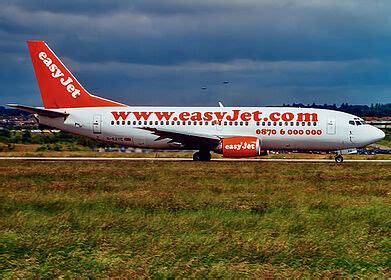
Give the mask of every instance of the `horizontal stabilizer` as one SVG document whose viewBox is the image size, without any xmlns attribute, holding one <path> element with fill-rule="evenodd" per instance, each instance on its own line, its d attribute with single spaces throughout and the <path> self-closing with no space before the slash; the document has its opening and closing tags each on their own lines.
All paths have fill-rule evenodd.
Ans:
<svg viewBox="0 0 391 280">
<path fill-rule="evenodd" d="M 50 118 L 54 118 L 65 117 L 69 116 L 69 114 L 60 112 L 58 112 L 46 109 L 33 107 L 23 105 L 13 104 L 7 104 L 7 106 L 12 107 L 17 109 L 35 114 L 37 114 L 41 116 L 45 116 Z"/>
</svg>

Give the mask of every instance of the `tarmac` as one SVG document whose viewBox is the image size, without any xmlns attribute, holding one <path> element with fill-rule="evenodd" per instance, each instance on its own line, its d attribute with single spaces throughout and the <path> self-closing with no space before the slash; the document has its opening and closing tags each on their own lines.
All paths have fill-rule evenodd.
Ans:
<svg viewBox="0 0 391 280">
<path fill-rule="evenodd" d="M 117 157 L 113 158 L 107 157 L 0 157 L 0 160 L 32 161 L 157 161 L 176 162 L 193 161 L 193 158 L 131 158 Z M 335 163 L 334 159 L 280 159 L 244 158 L 219 158 L 217 159 L 212 159 L 211 162 L 278 162 L 285 163 L 283 162 L 296 163 Z M 373 160 L 359 159 L 355 160 L 349 159 L 345 159 L 343 163 L 391 163 L 391 160 Z"/>
</svg>

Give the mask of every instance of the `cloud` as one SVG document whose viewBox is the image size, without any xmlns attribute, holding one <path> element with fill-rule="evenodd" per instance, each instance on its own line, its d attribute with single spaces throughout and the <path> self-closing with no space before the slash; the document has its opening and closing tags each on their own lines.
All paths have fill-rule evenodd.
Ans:
<svg viewBox="0 0 391 280">
<path fill-rule="evenodd" d="M 346 94 L 353 103 L 370 99 L 390 102 L 390 95 L 385 93 L 390 84 L 391 38 L 390 1 L 338 0 L 325 1 L 317 0 L 207 0 L 191 1 L 187 0 L 83 1 L 16 0 L 0 2 L 0 90 L 5 93 L 0 102 L 14 98 L 22 100 L 28 95 L 28 88 L 37 90 L 25 43 L 27 39 L 45 39 L 60 57 L 65 57 L 69 65 L 94 91 L 101 92 L 109 98 L 120 98 L 122 102 L 161 103 L 190 104 L 194 101 L 210 104 L 217 98 L 243 103 L 245 99 L 240 99 L 235 96 L 252 96 L 246 99 L 265 104 L 305 98 L 310 103 L 315 99 L 331 102 Z M 199 88 L 206 84 L 209 88 L 200 99 Z M 226 79 L 234 81 L 227 87 L 216 86 Z M 129 89 L 138 92 L 142 91 L 147 94 L 134 97 L 129 93 Z M 279 90 L 284 100 L 274 98 Z M 22 79 L 26 87 L 18 88 Z"/>
</svg>

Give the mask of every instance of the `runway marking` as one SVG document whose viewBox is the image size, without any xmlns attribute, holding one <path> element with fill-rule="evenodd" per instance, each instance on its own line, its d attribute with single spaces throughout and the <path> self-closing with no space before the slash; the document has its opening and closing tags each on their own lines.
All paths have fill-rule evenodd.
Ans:
<svg viewBox="0 0 391 280">
<path fill-rule="evenodd" d="M 109 157 L 111 158 L 105 157 L 0 157 L 0 160 L 13 160 L 36 161 L 173 161 L 171 162 L 180 161 L 193 161 L 192 158 L 133 158 Z M 248 159 L 238 158 L 220 158 L 216 159 L 212 159 L 211 162 L 297 162 L 302 163 L 306 162 L 311 163 L 331 163 L 336 162 L 332 159 L 268 159 L 252 158 Z M 391 160 L 373 160 L 359 159 L 355 160 L 347 159 L 343 162 L 354 163 L 391 163 Z"/>
</svg>

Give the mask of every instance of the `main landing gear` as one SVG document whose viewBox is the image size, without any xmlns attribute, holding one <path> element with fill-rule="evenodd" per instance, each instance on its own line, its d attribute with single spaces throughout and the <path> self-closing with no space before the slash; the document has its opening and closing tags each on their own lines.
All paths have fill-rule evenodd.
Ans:
<svg viewBox="0 0 391 280">
<path fill-rule="evenodd" d="M 335 162 L 338 163 L 342 163 L 343 161 L 343 156 L 341 154 L 337 154 L 335 157 Z"/>
<path fill-rule="evenodd" d="M 211 156 L 210 151 L 208 151 L 200 150 L 200 151 L 193 154 L 193 160 L 196 161 L 209 161 L 211 160 Z"/>
</svg>

